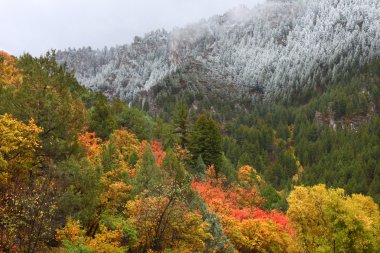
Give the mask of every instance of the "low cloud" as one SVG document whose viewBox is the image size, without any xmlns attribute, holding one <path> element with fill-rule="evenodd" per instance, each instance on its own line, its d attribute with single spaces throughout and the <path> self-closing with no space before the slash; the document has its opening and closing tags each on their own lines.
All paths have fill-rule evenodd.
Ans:
<svg viewBox="0 0 380 253">
<path fill-rule="evenodd" d="M 160 0 L 114 0 L 104 1 L 82 0 L 1 0 L 1 9 L 0 22 L 2 26 L 2 36 L 0 36 L 0 48 L 18 56 L 24 52 L 29 52 L 34 55 L 44 54 L 49 49 L 61 49 L 88 46 L 96 48 L 125 44 L 131 42 L 135 35 L 142 35 L 152 30 L 163 28 L 168 30 L 185 25 L 216 14 L 222 14 L 235 6 L 244 5 L 251 8 L 264 0 Z"/>
</svg>

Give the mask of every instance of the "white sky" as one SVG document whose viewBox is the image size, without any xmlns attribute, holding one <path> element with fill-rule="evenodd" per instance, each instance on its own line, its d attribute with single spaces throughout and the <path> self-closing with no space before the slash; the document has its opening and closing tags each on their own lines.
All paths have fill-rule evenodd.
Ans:
<svg viewBox="0 0 380 253">
<path fill-rule="evenodd" d="M 89 46 L 96 48 L 102 48 L 106 46 L 122 45 L 131 42 L 134 36 L 142 35 L 153 30 L 164 28 L 169 31 L 174 27 L 181 27 L 189 23 L 198 21 L 216 14 L 221 14 L 234 7 L 243 4 L 250 8 L 266 0 L 0 0 L 0 50 L 4 50 L 14 55 L 21 55 L 24 51 L 36 56 L 44 53 L 50 49 L 62 49 Z"/>
</svg>

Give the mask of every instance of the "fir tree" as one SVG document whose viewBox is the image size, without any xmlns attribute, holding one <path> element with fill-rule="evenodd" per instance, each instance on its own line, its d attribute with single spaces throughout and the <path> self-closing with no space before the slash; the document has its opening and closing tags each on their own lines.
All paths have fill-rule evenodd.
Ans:
<svg viewBox="0 0 380 253">
<path fill-rule="evenodd" d="M 188 143 L 188 139 L 189 121 L 188 119 L 189 115 L 187 107 L 184 101 L 182 101 L 177 104 L 173 116 L 173 121 L 174 133 L 178 136 L 179 140 L 178 142 L 181 147 L 184 148 L 186 147 Z"/>
<path fill-rule="evenodd" d="M 96 132 L 98 137 L 104 138 L 108 138 L 109 134 L 116 128 L 116 122 L 114 117 L 112 114 L 111 106 L 109 104 L 106 97 L 101 93 L 96 94 L 96 101 L 94 105 L 91 109 L 90 111 L 91 115 L 90 124 L 90 131 L 92 131 Z"/>
<path fill-rule="evenodd" d="M 204 162 L 206 166 L 214 165 L 215 167 L 216 175 L 221 170 L 222 156 L 222 138 L 220 130 L 218 125 L 215 121 L 208 117 L 202 114 L 198 119 L 193 128 L 191 132 L 190 145 L 190 150 L 193 156 L 193 162 L 195 163 L 197 158 L 201 155 Z"/>
<path fill-rule="evenodd" d="M 204 162 L 202 158 L 202 155 L 199 155 L 196 161 L 196 163 L 193 169 L 193 173 L 195 174 L 199 174 L 204 173 L 204 172 L 207 167 Z"/>
<path fill-rule="evenodd" d="M 162 175 L 161 171 L 157 166 L 153 152 L 151 150 L 150 146 L 148 145 L 142 157 L 142 161 L 141 165 L 138 170 L 136 177 L 136 181 L 135 188 L 136 192 L 139 193 L 145 190 L 151 191 L 152 192 L 161 184 L 162 180 Z"/>
</svg>

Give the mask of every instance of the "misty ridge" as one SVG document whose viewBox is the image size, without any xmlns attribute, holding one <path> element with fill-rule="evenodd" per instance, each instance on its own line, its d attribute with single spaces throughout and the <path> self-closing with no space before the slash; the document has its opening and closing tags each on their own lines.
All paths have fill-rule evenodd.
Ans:
<svg viewBox="0 0 380 253">
<path fill-rule="evenodd" d="M 0 21 L 5 24 L 0 46 L 19 53 L 29 47 L 31 51 L 18 56 L 0 49 L 0 253 L 46 252 L 55 253 L 208 253 L 263 253 L 380 252 L 380 0 L 291 0 L 139 1 L 69 1 L 21 0 L 25 5 L 15 1 L 4 2 Z M 43 56 L 33 56 L 39 47 L 83 44 L 100 45 L 116 38 L 130 38 L 131 33 L 119 33 L 115 31 L 140 30 L 150 24 L 181 23 L 189 17 L 194 19 L 243 1 L 247 4 L 262 3 L 252 8 L 240 5 L 224 13 L 170 30 L 159 29 L 130 40 L 126 44 L 98 49 L 87 47 L 46 52 Z"/>
<path fill-rule="evenodd" d="M 66 62 L 69 69 L 75 70 L 75 76 L 83 84 L 91 89 L 104 91 L 108 96 L 116 96 L 127 101 L 135 99 L 141 91 L 148 90 L 160 80 L 185 65 L 190 61 L 194 61 L 208 69 L 210 77 L 226 81 L 238 87 L 254 87 L 260 89 L 267 99 L 274 97 L 287 100 L 292 95 L 301 93 L 338 79 L 350 72 L 351 68 L 364 66 L 367 62 L 380 57 L 380 3 L 376 0 L 323 0 L 319 1 L 305 0 L 296 0 L 292 1 L 269 1 L 252 9 L 241 6 L 231 10 L 223 15 L 218 15 L 170 32 L 159 30 L 151 32 L 142 37 L 135 37 L 134 42 L 130 44 L 95 50 L 88 47 L 57 52 L 57 62 L 62 63 Z"/>
</svg>

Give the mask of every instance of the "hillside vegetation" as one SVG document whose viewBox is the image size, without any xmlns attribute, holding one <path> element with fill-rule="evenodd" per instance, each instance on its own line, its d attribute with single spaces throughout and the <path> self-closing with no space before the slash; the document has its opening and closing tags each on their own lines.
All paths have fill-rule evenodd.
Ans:
<svg viewBox="0 0 380 253">
<path fill-rule="evenodd" d="M 238 106 L 228 101 L 215 103 L 211 96 L 194 104 L 191 97 L 184 94 L 156 109 L 144 108 L 147 112 L 129 106 L 117 98 L 109 100 L 101 93 L 97 93 L 80 86 L 74 76 L 56 63 L 55 55 L 50 53 L 43 57 L 35 58 L 26 54 L 17 59 L 1 51 L 0 61 L 0 251 L 7 252 L 378 252 L 380 248 L 380 215 L 378 206 L 380 190 L 380 149 L 379 88 L 380 78 L 379 63 L 375 61 L 343 82 L 332 85 L 321 95 L 313 97 L 301 105 L 284 105 L 258 101 Z"/>
<path fill-rule="evenodd" d="M 57 52 L 57 61 L 62 65 L 65 61 L 69 68 L 75 71 L 76 78 L 87 87 L 96 91 L 102 91 L 109 96 L 113 96 L 129 102 L 139 98 L 142 92 L 148 91 L 163 79 L 169 78 L 178 70 L 188 68 L 194 74 L 200 69 L 190 64 L 194 63 L 206 71 L 202 85 L 210 89 L 215 89 L 211 80 L 229 84 L 240 90 L 248 88 L 258 91 L 268 99 L 292 100 L 294 96 L 320 89 L 349 76 L 354 69 L 360 68 L 380 57 L 380 2 L 376 0 L 293 0 L 291 1 L 268 1 L 252 9 L 242 7 L 236 8 L 220 16 L 216 16 L 169 32 L 162 30 L 153 31 L 142 37 L 136 37 L 131 44 L 97 50 L 89 48 L 69 49 Z"/>
</svg>

